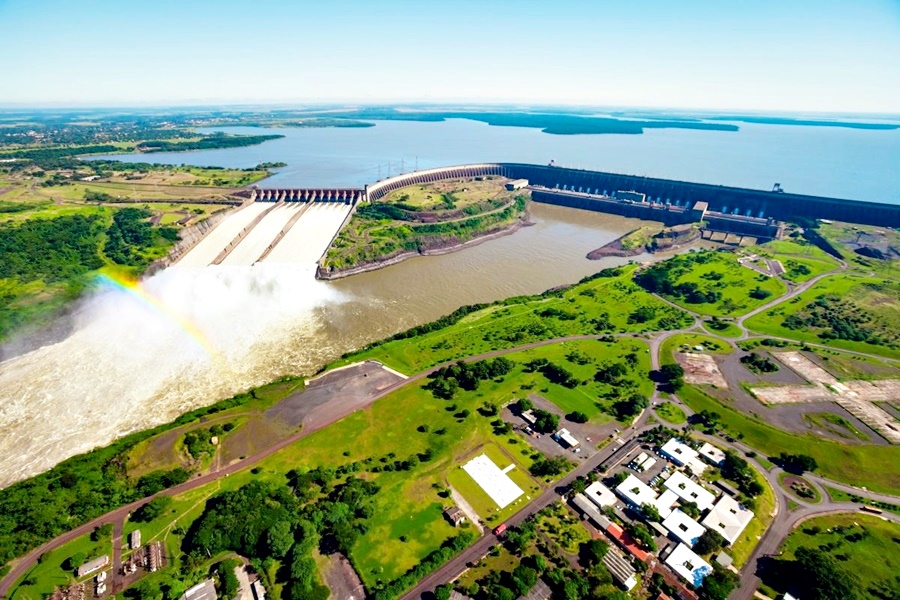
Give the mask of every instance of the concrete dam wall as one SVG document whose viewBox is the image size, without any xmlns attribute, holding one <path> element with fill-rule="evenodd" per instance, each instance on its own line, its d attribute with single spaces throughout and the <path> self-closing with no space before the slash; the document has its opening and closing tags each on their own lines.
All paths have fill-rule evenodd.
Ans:
<svg viewBox="0 0 900 600">
<path fill-rule="evenodd" d="M 481 163 L 430 169 L 391 177 L 368 185 L 363 189 L 344 188 L 326 189 L 275 189 L 251 188 L 241 193 L 249 201 L 210 228 L 204 237 L 176 263 L 183 266 L 205 266 L 211 264 L 244 265 L 260 262 L 316 262 L 322 257 L 359 202 L 376 201 L 403 187 L 451 179 L 496 176 L 527 180 L 534 201 L 661 222 L 669 226 L 702 221 L 707 229 L 765 238 L 778 237 L 783 229 L 780 222 L 801 219 L 827 219 L 890 227 L 900 227 L 900 205 L 850 200 L 668 180 L 558 167 L 515 163 Z"/>
</svg>

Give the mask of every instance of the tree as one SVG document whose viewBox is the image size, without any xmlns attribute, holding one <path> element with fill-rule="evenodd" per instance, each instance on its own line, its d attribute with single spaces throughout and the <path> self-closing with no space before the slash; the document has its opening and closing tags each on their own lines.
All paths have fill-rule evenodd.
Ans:
<svg viewBox="0 0 900 600">
<path fill-rule="evenodd" d="M 853 600 L 858 597 L 855 591 L 858 587 L 858 579 L 854 574 L 841 568 L 829 554 L 802 547 L 795 552 L 795 562 L 797 566 L 797 581 L 801 581 L 805 592 L 804 597 L 815 598 L 819 600 Z"/>
<path fill-rule="evenodd" d="M 576 494 L 582 493 L 586 490 L 587 486 L 587 480 L 583 477 L 577 477 L 571 484 L 571 491 Z"/>
<path fill-rule="evenodd" d="M 266 533 L 266 543 L 269 553 L 273 558 L 280 559 L 286 556 L 294 542 L 293 528 L 291 522 L 287 520 L 279 520 L 274 523 Z"/>
<path fill-rule="evenodd" d="M 555 476 L 567 471 L 571 464 L 565 457 L 559 456 L 548 459 L 542 456 L 533 462 L 529 470 L 533 475 L 541 477 L 546 476 Z"/>
<path fill-rule="evenodd" d="M 647 521 L 654 522 L 661 522 L 662 520 L 658 510 L 654 505 L 647 503 L 643 503 L 640 508 L 641 512 Z"/>
<path fill-rule="evenodd" d="M 708 555 L 724 547 L 727 542 L 718 532 L 710 529 L 706 529 L 696 542 L 693 547 L 694 552 L 699 555 Z"/>
<path fill-rule="evenodd" d="M 559 418 L 556 414 L 540 409 L 534 409 L 533 412 L 535 419 L 535 429 L 540 432 L 545 433 L 551 433 L 557 430 L 559 422 Z"/>
<path fill-rule="evenodd" d="M 479 413 L 486 417 L 496 416 L 499 412 L 499 409 L 496 403 L 490 402 L 485 402 L 485 404 L 479 409 Z"/>
<path fill-rule="evenodd" d="M 597 539 L 584 542 L 579 546 L 579 559 L 582 564 L 587 567 L 592 567 L 600 564 L 609 548 L 608 544 L 604 540 Z"/>
<path fill-rule="evenodd" d="M 725 569 L 717 567 L 714 571 L 705 578 L 700 589 L 700 595 L 705 600 L 726 600 L 735 587 L 739 584 L 739 578 L 733 573 Z"/>
<path fill-rule="evenodd" d="M 512 581 L 520 597 L 527 594 L 536 583 L 538 578 L 538 574 L 533 568 L 520 564 L 512 571 Z"/>
<path fill-rule="evenodd" d="M 658 371 L 659 380 L 674 391 L 679 390 L 684 384 L 684 369 L 679 365 L 675 363 L 669 363 L 661 366 L 661 367 Z"/>
<path fill-rule="evenodd" d="M 155 519 L 171 506 L 173 500 L 168 496 L 157 496 L 137 509 L 131 518 L 137 522 L 149 522 Z"/>
<path fill-rule="evenodd" d="M 566 415 L 566 419 L 573 422 L 578 423 L 586 423 L 588 420 L 588 416 L 584 413 L 579 411 L 575 411 Z"/>
<path fill-rule="evenodd" d="M 92 532 L 90 537 L 92 541 L 98 541 L 102 539 L 108 538 L 111 534 L 113 529 L 112 524 L 108 523 L 95 528 Z"/>
<path fill-rule="evenodd" d="M 656 546 L 654 538 L 647 526 L 639 522 L 626 523 L 626 530 L 639 545 L 651 551 L 656 551 Z"/>
<path fill-rule="evenodd" d="M 769 297 L 773 294 L 769 291 L 763 289 L 758 285 L 749 292 L 750 297 L 752 298 L 761 300 Z"/>
<path fill-rule="evenodd" d="M 806 471 L 813 471 L 817 469 L 818 465 L 816 460 L 808 455 L 798 454 L 790 454 L 782 452 L 779 457 L 780 466 L 787 471 L 801 476 Z"/>
<path fill-rule="evenodd" d="M 80 552 L 76 552 L 71 556 L 64 562 L 64 567 L 68 570 L 75 570 L 85 562 L 85 557 L 84 553 Z"/>
<path fill-rule="evenodd" d="M 434 591 L 434 596 L 435 600 L 449 600 L 451 595 L 452 587 L 448 584 L 444 584 L 437 587 Z"/>
<path fill-rule="evenodd" d="M 533 404 L 531 400 L 527 398 L 522 398 L 518 400 L 517 405 L 520 414 L 533 409 Z"/>
</svg>

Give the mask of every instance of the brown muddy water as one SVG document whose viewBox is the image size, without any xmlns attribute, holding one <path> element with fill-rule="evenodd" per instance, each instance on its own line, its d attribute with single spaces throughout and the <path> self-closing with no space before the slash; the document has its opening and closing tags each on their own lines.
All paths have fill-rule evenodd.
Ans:
<svg viewBox="0 0 900 600">
<path fill-rule="evenodd" d="M 639 226 L 640 222 L 615 216 L 532 203 L 530 211 L 535 225 L 454 253 L 412 259 L 384 269 L 332 282 L 314 280 L 315 263 L 261 263 L 251 266 L 171 267 L 143 282 L 145 297 L 119 289 L 101 289 L 79 307 L 71 336 L 0 364 L 0 487 L 47 469 L 65 458 L 111 442 L 121 435 L 169 421 L 178 415 L 287 374 L 310 374 L 345 352 L 448 313 L 462 305 L 533 293 L 572 282 L 599 269 L 629 261 L 618 257 L 588 262 L 586 253 Z"/>
</svg>

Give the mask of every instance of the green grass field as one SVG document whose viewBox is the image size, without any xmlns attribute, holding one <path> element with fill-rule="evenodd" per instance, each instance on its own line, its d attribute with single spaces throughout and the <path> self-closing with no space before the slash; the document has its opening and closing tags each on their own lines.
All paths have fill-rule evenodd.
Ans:
<svg viewBox="0 0 900 600">
<path fill-rule="evenodd" d="M 689 310 L 704 315 L 723 317 L 740 316 L 786 293 L 788 287 L 776 277 L 768 277 L 740 264 L 736 255 L 732 252 L 702 251 L 675 256 L 650 268 L 648 272 L 667 271 L 666 279 L 676 289 L 694 288 L 704 295 L 711 294 L 716 297 L 716 301 L 690 301 L 690 295 L 662 293 L 671 301 Z M 759 297 L 752 296 L 755 289 Z"/>
<path fill-rule="evenodd" d="M 443 362 L 547 339 L 576 335 L 597 334 L 608 332 L 637 332 L 673 329 L 688 325 L 691 321 L 690 317 L 644 291 L 630 280 L 633 267 L 623 267 L 619 276 L 603 277 L 573 286 L 562 293 L 501 302 L 467 315 L 457 323 L 413 338 L 391 341 L 353 354 L 336 365 L 372 358 L 403 372 L 413 373 Z M 650 318 L 640 323 L 632 316 L 643 309 Z"/>
<path fill-rule="evenodd" d="M 505 191 L 502 180 L 438 182 L 422 186 L 410 186 L 396 190 L 378 202 L 358 207 L 349 222 L 333 241 L 322 262 L 322 266 L 329 269 L 345 269 L 368 264 L 376 264 L 404 253 L 420 253 L 432 250 L 442 250 L 474 239 L 481 235 L 505 229 L 520 222 L 525 217 L 528 198 L 525 193 Z"/>
<path fill-rule="evenodd" d="M 847 573 L 852 573 L 858 580 L 857 592 L 860 598 L 889 598 L 892 593 L 884 590 L 896 590 L 897 583 L 895 579 L 900 571 L 900 554 L 897 550 L 897 541 L 900 537 L 900 525 L 870 515 L 854 513 L 818 517 L 805 522 L 789 536 L 782 547 L 781 559 L 791 559 L 798 548 L 805 547 L 830 554 Z M 863 537 L 857 541 L 849 538 L 855 534 Z"/>
<path fill-rule="evenodd" d="M 687 422 L 686 416 L 683 410 L 677 406 L 669 402 L 664 402 L 656 407 L 656 414 L 661 418 L 669 423 L 677 425 L 681 425 Z"/>
<path fill-rule="evenodd" d="M 733 352 L 733 348 L 723 341 L 704 334 L 690 333 L 673 335 L 664 341 L 661 347 L 661 356 L 670 356 L 672 352 L 678 351 L 683 352 L 700 352 L 714 354 L 726 355 Z M 700 346 L 704 347 L 702 351 L 696 348 Z"/>
<path fill-rule="evenodd" d="M 804 414 L 803 418 L 814 427 L 828 431 L 842 438 L 850 440 L 869 441 L 869 436 L 856 428 L 851 423 L 841 416 L 826 412 L 821 412 L 817 413 L 810 413 Z"/>
<path fill-rule="evenodd" d="M 718 329 L 712 326 L 708 320 L 704 320 L 702 325 L 705 330 L 714 335 L 729 338 L 737 338 L 741 336 L 743 332 L 740 328 L 732 323 L 724 321 L 720 321 L 721 324 Z"/>
<path fill-rule="evenodd" d="M 836 275 L 824 278 L 807 291 L 792 300 L 778 304 L 771 309 L 750 318 L 744 323 L 748 328 L 760 333 L 818 343 L 860 352 L 876 354 L 893 358 L 900 358 L 900 284 L 894 281 L 845 275 Z M 822 296 L 834 299 L 823 308 L 816 309 L 814 303 Z M 785 325 L 793 316 L 804 321 L 793 328 Z M 855 341 L 859 334 L 870 336 L 869 341 Z M 835 334 L 845 339 L 834 339 Z M 872 343 L 871 339 L 877 339 L 878 343 Z"/>
<path fill-rule="evenodd" d="M 495 418 L 482 417 L 476 410 L 486 402 L 503 403 L 523 394 L 521 386 L 544 379 L 539 373 L 523 374 L 518 367 L 501 381 L 485 381 L 473 392 L 460 392 L 450 401 L 437 399 L 418 385 L 407 386 L 374 403 L 369 409 L 357 412 L 283 450 L 264 461 L 255 475 L 246 470 L 221 481 L 222 489 L 234 489 L 257 477 L 283 482 L 286 471 L 295 468 L 312 468 L 319 465 L 337 467 L 346 463 L 395 454 L 398 459 L 431 448 L 433 459 L 419 464 L 409 472 L 384 472 L 370 475 L 382 490 L 376 495 L 374 515 L 366 521 L 368 529 L 353 548 L 350 557 L 367 586 L 375 586 L 379 580 L 389 582 L 413 566 L 457 531 L 441 516 L 441 509 L 450 502 L 438 495 L 455 469 L 468 477 L 458 466 L 485 447 L 488 453 L 502 453 L 508 465 L 513 459 L 517 465 L 511 475 L 530 496 L 539 491 L 527 471 L 538 453 L 516 435 L 494 435 L 491 423 Z M 516 361 L 545 356 L 558 360 L 575 350 L 588 354 L 594 348 L 598 357 L 626 351 L 615 345 L 589 340 L 511 354 L 509 358 Z M 575 402 L 581 392 L 543 381 L 549 388 L 544 395 L 555 403 Z M 649 358 L 645 352 L 638 355 L 642 373 L 649 366 Z M 645 342 L 627 339 L 624 347 L 641 348 Z M 644 376 L 640 389 L 651 386 Z M 428 432 L 417 431 L 421 425 L 428 425 Z M 499 516 L 504 518 L 513 511 L 508 509 Z M 470 496 L 463 484 L 461 493 Z M 479 499 L 469 499 L 477 506 Z"/>
<path fill-rule="evenodd" d="M 745 251 L 772 259 L 779 260 L 785 268 L 785 272 L 782 277 L 796 283 L 801 283 L 827 272 L 836 269 L 839 265 L 835 259 L 816 246 L 801 239 L 802 240 L 773 240 L 761 245 L 746 248 Z"/>
</svg>

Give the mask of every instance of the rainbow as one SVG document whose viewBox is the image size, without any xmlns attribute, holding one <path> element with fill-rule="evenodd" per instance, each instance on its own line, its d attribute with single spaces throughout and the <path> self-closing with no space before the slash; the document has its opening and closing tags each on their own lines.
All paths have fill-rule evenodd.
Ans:
<svg viewBox="0 0 900 600">
<path fill-rule="evenodd" d="M 122 291 L 162 315 L 175 324 L 185 333 L 202 349 L 213 358 L 219 354 L 217 350 L 210 342 L 202 330 L 194 324 L 167 306 L 157 298 L 143 289 L 139 281 L 127 278 L 121 275 L 103 273 L 96 275 L 95 279 L 100 286 Z"/>
</svg>

